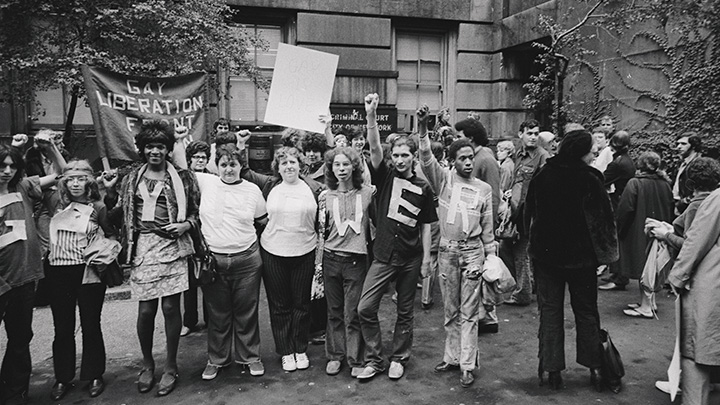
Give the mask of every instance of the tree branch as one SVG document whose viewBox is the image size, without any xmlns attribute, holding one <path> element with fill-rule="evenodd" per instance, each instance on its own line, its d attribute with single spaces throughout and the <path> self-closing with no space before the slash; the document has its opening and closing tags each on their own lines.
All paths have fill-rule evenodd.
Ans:
<svg viewBox="0 0 720 405">
<path fill-rule="evenodd" d="M 589 19 L 595 11 L 601 5 L 606 1 L 604 0 L 599 0 L 597 4 L 596 4 L 590 9 L 582 20 L 577 24 L 566 31 L 562 33 L 553 41 L 552 47 L 553 51 L 557 45 L 560 41 L 560 40 L 577 30 L 585 24 Z"/>
</svg>

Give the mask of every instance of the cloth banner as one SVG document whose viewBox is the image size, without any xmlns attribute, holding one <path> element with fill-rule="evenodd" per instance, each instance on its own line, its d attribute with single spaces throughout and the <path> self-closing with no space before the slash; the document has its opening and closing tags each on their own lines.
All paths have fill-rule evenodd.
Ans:
<svg viewBox="0 0 720 405">
<path fill-rule="evenodd" d="M 83 66 L 83 73 L 87 96 L 97 136 L 100 156 L 115 161 L 133 161 L 139 158 L 135 145 L 134 138 L 139 131 L 144 120 L 161 119 L 175 126 L 186 126 L 189 130 L 189 138 L 197 140 L 205 139 L 206 130 L 206 112 L 208 107 L 206 74 L 200 72 L 182 76 L 157 78 L 124 75 L 100 68 Z"/>
</svg>

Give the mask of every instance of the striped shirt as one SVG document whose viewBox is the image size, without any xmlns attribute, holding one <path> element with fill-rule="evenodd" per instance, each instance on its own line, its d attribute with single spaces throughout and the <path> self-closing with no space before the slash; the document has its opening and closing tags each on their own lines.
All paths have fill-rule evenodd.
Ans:
<svg viewBox="0 0 720 405">
<path fill-rule="evenodd" d="M 99 228 L 97 211 L 90 205 L 74 202 L 64 209 L 56 213 L 51 220 L 50 231 L 49 261 L 51 266 L 65 266 L 85 264 L 84 251 L 90 241 L 97 233 Z"/>
</svg>

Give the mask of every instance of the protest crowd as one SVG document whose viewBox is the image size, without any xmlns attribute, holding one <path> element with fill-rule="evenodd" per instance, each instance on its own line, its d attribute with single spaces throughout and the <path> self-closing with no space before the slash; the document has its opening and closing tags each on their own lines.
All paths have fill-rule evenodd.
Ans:
<svg viewBox="0 0 720 405">
<path fill-rule="evenodd" d="M 87 161 L 75 159 L 64 150 L 61 134 L 43 129 L 32 138 L 15 134 L 12 145 L 0 145 L 0 315 L 8 336 L 0 378 L 0 404 L 25 403 L 30 385 L 32 318 L 36 293 L 46 296 L 54 321 L 53 359 L 55 383 L 48 394 L 54 402 L 63 399 L 76 380 L 75 308 L 79 308 L 83 344 L 79 380 L 87 382 L 90 397 L 104 393 L 105 347 L 100 323 L 106 287 L 120 284 L 124 275 L 138 304 L 136 328 L 143 363 L 136 380 L 139 393 L 171 394 L 178 383 L 178 350 L 182 337 L 207 327 L 207 362 L 201 380 L 214 380 L 235 363 L 256 377 L 265 374 L 264 362 L 278 362 L 286 372 L 303 372 L 312 362 L 323 363 L 327 374 L 368 381 L 386 373 L 390 379 L 401 379 L 412 356 L 414 303 L 419 292 L 422 309 L 443 308 L 446 339 L 437 345 L 437 373 L 456 373 L 461 387 L 472 387 L 483 359 L 482 334 L 501 333 L 497 313 L 505 304 L 539 311 L 537 382 L 554 390 L 563 389 L 564 351 L 564 297 L 567 285 L 576 327 L 578 364 L 588 369 L 588 387 L 619 393 L 623 369 L 598 313 L 598 295 L 625 289 L 631 279 L 639 281 L 641 296 L 621 311 L 629 317 L 655 319 L 655 294 L 667 287 L 680 297 L 683 329 L 680 338 L 682 404 L 706 404 L 720 364 L 720 190 L 720 162 L 702 155 L 702 136 L 693 132 L 678 134 L 676 148 L 682 165 L 670 178 L 659 155 L 650 151 L 631 159 L 632 134 L 616 128 L 612 117 L 604 116 L 593 129 L 569 123 L 562 140 L 532 119 L 521 123 L 516 138 L 502 140 L 493 151 L 486 128 L 474 113 L 453 123 L 449 112 L 418 106 L 415 133 L 392 133 L 382 141 L 377 120 L 378 94 L 368 94 L 364 101 L 367 124 L 333 132 L 331 115 L 319 116 L 326 132 L 317 134 L 287 127 L 268 174 L 252 171 L 248 164 L 249 130 L 231 131 L 229 120 L 217 120 L 206 141 L 189 139 L 187 128 L 160 121 L 145 121 L 134 138 L 140 161 L 98 174 Z M 261 359 L 258 307 L 262 282 L 266 291 L 276 358 Z M 392 291 L 397 314 L 389 352 L 384 349 L 378 313 L 383 295 Z M 152 351 L 157 310 L 163 314 L 165 331 L 164 362 L 157 364 Z M 325 344 L 325 358 L 310 358 L 306 352 L 310 343 Z M 440 287 L 442 303 L 433 302 L 433 287 Z M 657 381 L 658 389 L 671 391 L 670 382 Z M 203 293 L 201 318 L 198 313 L 198 287 Z M 432 113 L 438 114 L 435 126 L 429 124 Z"/>
</svg>

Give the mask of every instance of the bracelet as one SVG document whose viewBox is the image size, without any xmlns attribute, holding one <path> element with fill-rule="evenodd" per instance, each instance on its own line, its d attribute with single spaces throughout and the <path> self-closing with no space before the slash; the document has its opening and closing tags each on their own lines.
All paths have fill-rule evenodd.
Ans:
<svg viewBox="0 0 720 405">
<path fill-rule="evenodd" d="M 365 128 L 369 129 L 372 129 L 377 128 L 377 122 L 375 125 L 369 126 L 369 125 Z"/>
</svg>

